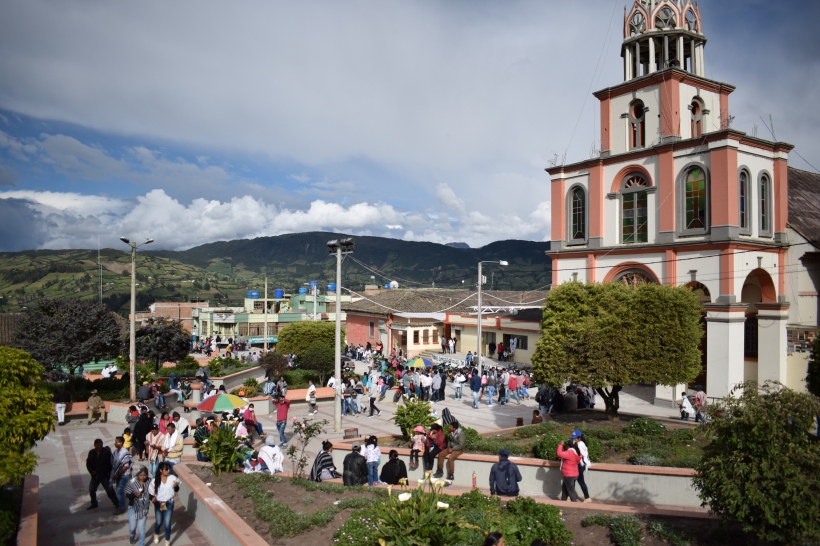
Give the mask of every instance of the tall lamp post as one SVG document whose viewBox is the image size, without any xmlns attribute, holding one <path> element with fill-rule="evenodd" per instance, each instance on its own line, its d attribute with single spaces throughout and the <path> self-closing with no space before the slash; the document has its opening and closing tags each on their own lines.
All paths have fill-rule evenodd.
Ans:
<svg viewBox="0 0 820 546">
<path fill-rule="evenodd" d="M 354 244 L 352 237 L 338 240 L 332 240 L 327 243 L 329 254 L 336 256 L 336 298 L 335 321 L 335 398 L 334 431 L 339 433 L 342 429 L 341 418 L 341 400 L 342 396 L 341 389 L 341 283 L 341 268 L 342 256 L 353 252 Z"/>
<path fill-rule="evenodd" d="M 497 264 L 503 266 L 507 266 L 509 262 L 502 260 L 500 261 L 479 261 L 478 266 L 477 317 L 477 342 L 476 359 L 478 363 L 478 372 L 480 376 L 483 371 L 483 367 L 481 354 L 482 350 L 482 286 L 484 282 L 482 272 L 482 264 L 486 263 Z"/>
<path fill-rule="evenodd" d="M 129 370 L 130 392 L 130 398 L 131 402 L 136 402 L 135 362 L 136 358 L 135 333 L 135 313 L 136 259 L 136 252 L 137 248 L 154 242 L 154 239 L 148 239 L 143 243 L 139 245 L 135 242 L 131 242 L 126 236 L 119 239 L 131 247 L 131 293 L 130 316 L 130 342 L 129 355 L 130 365 Z"/>
</svg>

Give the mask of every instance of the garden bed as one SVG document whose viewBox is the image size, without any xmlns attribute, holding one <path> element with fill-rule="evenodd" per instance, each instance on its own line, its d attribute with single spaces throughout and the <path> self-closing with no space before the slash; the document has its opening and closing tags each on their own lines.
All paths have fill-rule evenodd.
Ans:
<svg viewBox="0 0 820 546">
<path fill-rule="evenodd" d="M 386 491 L 382 489 L 349 488 L 329 483 L 317 484 L 264 475 L 244 475 L 228 472 L 215 477 L 209 467 L 192 467 L 191 471 L 204 482 L 210 484 L 209 489 L 242 519 L 267 543 L 275 546 L 334 545 L 374 546 L 378 544 L 373 533 L 376 518 L 384 509 Z M 643 536 L 642 545 L 685 544 L 649 535 L 645 529 L 661 524 L 691 546 L 715 546 L 729 543 L 758 545 L 754 538 L 743 534 L 734 526 L 726 526 L 716 519 L 638 514 L 622 521 L 634 524 L 641 528 Z M 597 515 L 616 516 L 616 513 L 585 509 L 568 503 L 561 507 L 560 522 L 553 520 L 548 528 L 560 539 L 553 544 L 568 545 L 572 543 L 593 546 L 607 546 L 613 544 L 611 529 L 598 525 L 583 526 L 583 519 Z M 475 492 L 463 500 L 453 497 L 444 497 L 457 513 L 473 523 L 472 519 L 485 517 L 485 513 L 500 514 L 501 526 L 514 524 L 515 520 L 501 507 L 494 506 L 490 500 L 484 500 Z M 557 513 L 558 509 L 541 504 L 535 505 L 527 501 L 517 516 L 527 521 L 535 521 L 530 513 Z M 510 546 L 530 545 L 531 537 L 525 541 L 506 540 Z M 481 531 L 493 530 L 484 522 Z M 563 526 L 572 533 L 571 537 L 562 531 Z M 355 509 L 351 505 L 373 506 Z M 283 505 L 271 504 L 271 499 Z"/>
<path fill-rule="evenodd" d="M 496 455 L 501 447 L 507 448 L 512 456 L 531 457 L 557 461 L 555 451 L 559 440 L 568 439 L 576 428 L 585 433 L 592 461 L 601 463 L 690 468 L 699 460 L 702 448 L 707 442 L 704 430 L 684 424 L 662 423 L 653 419 L 629 417 L 621 421 L 609 421 L 602 412 L 586 411 L 576 413 L 554 414 L 555 422 L 547 422 L 540 424 L 483 433 L 467 428 L 467 453 Z M 390 438 L 382 441 L 383 447 L 409 447 L 409 442 L 400 438 Z"/>
</svg>

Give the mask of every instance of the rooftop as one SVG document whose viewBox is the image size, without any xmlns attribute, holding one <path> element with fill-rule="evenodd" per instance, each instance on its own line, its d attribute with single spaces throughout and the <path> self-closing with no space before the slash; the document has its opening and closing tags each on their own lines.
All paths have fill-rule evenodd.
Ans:
<svg viewBox="0 0 820 546">
<path fill-rule="evenodd" d="M 460 313 L 467 314 L 474 311 L 477 304 L 477 293 L 466 290 L 428 289 L 394 289 L 351 303 L 345 303 L 342 307 L 345 312 L 359 312 L 386 315 L 392 313 Z M 491 306 L 541 306 L 548 293 L 546 290 L 516 291 L 482 290 L 482 307 Z"/>
<path fill-rule="evenodd" d="M 789 167 L 788 172 L 788 211 L 789 225 L 797 231 L 817 248 L 820 248 L 820 174 Z"/>
</svg>

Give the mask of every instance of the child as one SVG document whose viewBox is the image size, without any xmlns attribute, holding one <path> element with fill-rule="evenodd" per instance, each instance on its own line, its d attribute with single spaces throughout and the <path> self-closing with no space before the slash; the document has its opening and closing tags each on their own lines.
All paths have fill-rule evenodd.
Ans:
<svg viewBox="0 0 820 546">
<path fill-rule="evenodd" d="M 132 447 L 132 433 L 130 428 L 126 427 L 123 433 L 123 437 L 124 441 L 123 446 L 126 449 L 131 453 Z"/>
<path fill-rule="evenodd" d="M 381 453 L 377 444 L 378 442 L 376 436 L 372 435 L 366 439 L 366 446 L 364 451 L 364 455 L 366 459 L 366 463 L 368 475 L 368 484 L 371 488 L 374 484 L 383 485 L 379 478 L 378 469 L 380 462 Z"/>
<path fill-rule="evenodd" d="M 413 430 L 416 434 L 411 439 L 410 468 L 411 470 L 415 470 L 418 466 L 419 462 L 418 461 L 419 453 L 423 451 L 426 438 L 425 428 L 421 426 L 417 426 Z"/>
<path fill-rule="evenodd" d="M 539 410 L 533 410 L 533 416 L 531 424 L 539 424 L 543 422 L 543 419 L 541 415 Z"/>
</svg>

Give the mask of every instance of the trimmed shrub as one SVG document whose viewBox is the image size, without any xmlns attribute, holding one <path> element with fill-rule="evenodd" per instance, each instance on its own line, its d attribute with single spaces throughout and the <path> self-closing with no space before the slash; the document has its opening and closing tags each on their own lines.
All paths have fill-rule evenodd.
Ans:
<svg viewBox="0 0 820 546">
<path fill-rule="evenodd" d="M 564 442 L 566 438 L 554 433 L 546 433 L 533 447 L 533 453 L 536 457 L 547 460 L 558 461 L 557 450 L 558 445 Z"/>
<path fill-rule="evenodd" d="M 630 422 L 624 429 L 625 434 L 626 433 L 644 437 L 653 437 L 662 436 L 667 430 L 666 426 L 654 420 L 642 417 L 640 417 Z"/>
</svg>

